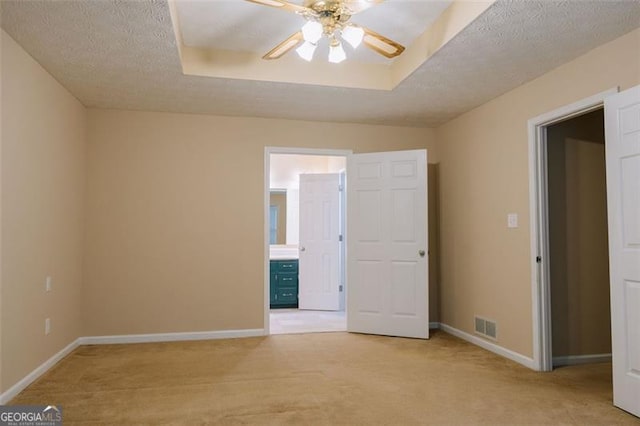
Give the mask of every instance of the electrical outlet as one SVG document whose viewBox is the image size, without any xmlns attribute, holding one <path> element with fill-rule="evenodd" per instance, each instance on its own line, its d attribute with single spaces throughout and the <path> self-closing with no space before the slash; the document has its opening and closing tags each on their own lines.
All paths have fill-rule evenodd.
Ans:
<svg viewBox="0 0 640 426">
<path fill-rule="evenodd" d="M 46 277 L 45 286 L 45 290 L 46 292 L 50 292 L 52 288 L 52 278 L 49 276 Z"/>
<path fill-rule="evenodd" d="M 45 321 L 45 335 L 46 335 L 50 334 L 51 330 L 51 322 L 50 318 L 46 318 Z"/>
</svg>

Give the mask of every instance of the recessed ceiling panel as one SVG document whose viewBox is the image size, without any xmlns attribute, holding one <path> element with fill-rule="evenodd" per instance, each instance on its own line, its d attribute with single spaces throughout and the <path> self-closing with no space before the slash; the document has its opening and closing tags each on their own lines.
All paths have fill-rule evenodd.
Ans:
<svg viewBox="0 0 640 426">
<path fill-rule="evenodd" d="M 209 49 L 256 53 L 262 55 L 300 29 L 305 22 L 304 18 L 297 14 L 241 0 L 184 1 L 180 0 L 175 3 L 184 46 Z M 430 26 L 453 1 L 411 0 L 388 0 L 351 17 L 351 21 L 369 28 L 404 45 L 408 46 Z M 369 63 L 387 63 L 391 61 L 361 46 L 355 51 L 345 44 L 349 59 Z M 318 53 L 314 60 L 326 61 L 329 45 L 323 39 L 319 44 Z M 303 4 L 299 0 L 292 3 Z"/>
</svg>

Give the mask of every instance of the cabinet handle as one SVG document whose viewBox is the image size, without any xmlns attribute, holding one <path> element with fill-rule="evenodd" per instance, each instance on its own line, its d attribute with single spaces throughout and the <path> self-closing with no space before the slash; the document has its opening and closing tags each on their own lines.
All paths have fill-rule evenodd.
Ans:
<svg viewBox="0 0 640 426">
<path fill-rule="evenodd" d="M 292 278 L 283 278 L 280 280 L 285 281 L 291 281 L 294 279 Z"/>
<path fill-rule="evenodd" d="M 291 293 L 283 293 L 282 296 L 285 297 L 289 296 L 293 296 L 293 294 Z"/>
</svg>

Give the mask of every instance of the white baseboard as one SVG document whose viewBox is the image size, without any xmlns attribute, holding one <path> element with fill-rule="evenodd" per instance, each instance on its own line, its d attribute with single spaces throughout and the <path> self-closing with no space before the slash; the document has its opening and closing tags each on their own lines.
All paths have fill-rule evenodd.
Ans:
<svg viewBox="0 0 640 426">
<path fill-rule="evenodd" d="M 470 334 L 440 322 L 440 329 L 450 334 L 460 338 L 466 341 L 481 347 L 489 351 L 509 359 L 535 371 L 534 359 L 530 358 L 518 353 L 476 336 Z"/>
<path fill-rule="evenodd" d="M 265 335 L 264 329 L 245 329 L 243 330 L 227 330 L 219 331 L 167 333 L 147 334 L 123 335 L 92 336 L 79 338 L 81 345 L 116 344 L 139 343 L 164 342 L 221 339 L 232 338 L 253 337 Z"/>
<path fill-rule="evenodd" d="M 3 405 L 7 403 L 56 364 L 80 345 L 80 337 L 72 342 L 60 351 L 51 357 L 6 391 L 0 395 L 0 405 Z"/>
<path fill-rule="evenodd" d="M 141 343 L 204 340 L 265 336 L 265 329 L 245 329 L 243 330 L 232 330 L 200 332 L 167 333 L 147 334 L 80 337 L 46 361 L 5 392 L 0 395 L 0 404 L 5 404 L 13 398 L 59 361 L 79 346 L 84 345 L 111 344 Z M 441 329 L 446 332 L 502 356 L 503 356 L 534 370 L 532 359 L 452 327 L 438 322 L 429 322 L 429 329 Z M 597 362 L 592 360 L 587 362 Z"/>
<path fill-rule="evenodd" d="M 577 365 L 591 363 L 610 362 L 612 359 L 612 354 L 608 353 L 609 354 L 599 354 L 583 355 L 563 356 L 553 357 L 552 362 L 553 366 L 560 366 Z"/>
</svg>

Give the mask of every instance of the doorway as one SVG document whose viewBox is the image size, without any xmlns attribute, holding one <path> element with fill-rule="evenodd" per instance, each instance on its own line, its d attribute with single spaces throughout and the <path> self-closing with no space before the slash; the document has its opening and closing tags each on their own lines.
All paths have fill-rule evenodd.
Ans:
<svg viewBox="0 0 640 426">
<path fill-rule="evenodd" d="M 619 93 L 617 87 L 529 120 L 529 148 L 531 217 L 532 287 L 534 365 L 537 370 L 548 371 L 553 370 L 552 339 L 551 269 L 550 230 L 548 176 L 548 131 L 551 126 L 604 108 L 605 126 L 606 187 L 608 236 L 607 234 L 609 276 L 612 383 L 614 405 L 637 416 L 640 412 L 640 362 L 640 334 L 637 327 L 640 302 L 640 267 L 640 197 L 640 137 L 640 86 L 636 86 Z"/>
<path fill-rule="evenodd" d="M 544 114 L 529 121 L 529 159 L 531 222 L 531 260 L 532 284 L 534 369 L 541 371 L 552 371 L 555 357 L 557 365 L 562 364 L 608 360 L 610 356 L 603 347 L 602 342 L 598 343 L 570 340 L 567 334 L 588 325 L 589 321 L 580 322 L 588 312 L 582 312 L 581 295 L 598 306 L 598 327 L 610 328 L 611 312 L 608 313 L 608 324 L 603 324 L 602 313 L 608 300 L 594 302 L 592 294 L 601 294 L 603 284 L 608 295 L 610 289 L 609 278 L 593 280 L 590 276 L 591 286 L 598 287 L 595 292 L 590 289 L 584 295 L 576 293 L 583 290 L 576 278 L 584 270 L 576 260 L 585 255 L 598 257 L 601 266 L 603 252 L 605 264 L 609 262 L 606 231 L 599 233 L 597 237 L 589 236 L 593 242 L 599 241 L 596 253 L 580 253 L 576 247 L 584 245 L 575 239 L 585 230 L 580 221 L 587 217 L 580 207 L 581 200 L 576 197 L 577 185 L 598 184 L 606 188 L 603 176 L 598 181 L 596 174 L 586 175 L 579 173 L 578 156 L 589 158 L 592 163 L 604 167 L 598 160 L 599 154 L 603 156 L 604 138 L 602 134 L 604 99 L 618 92 L 612 89 L 575 103 Z M 598 205 L 599 216 L 597 222 L 602 220 L 602 207 L 595 197 L 589 196 L 591 206 Z M 584 336 L 597 330 L 580 330 L 579 336 Z M 572 176 L 567 180 L 567 161 L 570 166 Z M 581 352 L 594 352 L 584 356 L 571 354 Z M 554 331 L 553 305 L 557 314 Z M 558 351 L 554 354 L 553 345 L 555 339 Z M 567 252 L 567 243 L 572 246 L 572 253 Z M 601 143 L 583 141 L 596 139 Z M 571 273 L 571 280 L 567 280 L 567 273 Z M 606 200 L 604 218 L 606 224 Z M 598 271 L 598 277 L 602 277 L 602 271 Z M 577 176 L 585 177 L 581 182 Z M 557 180 L 563 182 L 559 188 Z M 586 187 L 580 191 L 588 193 Z"/>
<path fill-rule="evenodd" d="M 264 207 L 264 334 L 270 334 L 270 243 L 270 190 L 271 154 L 326 155 L 333 157 L 340 156 L 347 158 L 346 177 L 346 198 L 348 202 L 343 239 L 346 243 L 345 258 L 346 275 L 343 288 L 345 303 L 347 332 L 429 339 L 429 257 L 427 248 L 428 236 L 427 170 L 428 154 L 426 149 L 352 154 L 347 151 L 265 147 Z M 316 241 L 340 237 L 338 233 L 323 225 L 320 232 L 315 231 Z M 331 269 L 335 263 L 322 256 L 320 272 Z M 327 282 L 340 283 L 339 279 L 328 281 L 323 278 L 328 275 L 321 273 L 323 285 L 314 287 L 324 289 Z M 310 254 L 300 244 L 297 254 Z M 322 217 L 325 217 L 326 204 L 323 200 Z M 292 291 L 286 291 L 283 297 L 292 297 Z M 296 265 L 287 265 L 285 269 L 289 270 Z M 324 220 L 315 223 L 328 223 Z"/>
<path fill-rule="evenodd" d="M 549 261 L 549 275 L 551 318 L 551 336 L 552 368 L 587 363 L 611 361 L 611 326 L 606 185 L 604 109 L 601 108 L 546 127 Z"/>
<path fill-rule="evenodd" d="M 347 151 L 284 148 L 267 148 L 265 155 L 265 175 L 268 216 L 269 243 L 265 250 L 265 258 L 269 272 L 265 288 L 269 290 L 265 308 L 265 329 L 270 334 L 282 334 L 339 331 L 346 331 L 346 317 L 344 259 L 345 254 L 344 243 L 345 196 L 344 185 Z M 318 232 L 330 235 L 330 241 L 325 241 L 320 246 L 311 236 Z M 328 196 L 319 195 L 318 187 L 324 189 Z M 333 265 L 324 271 L 322 262 Z"/>
</svg>

